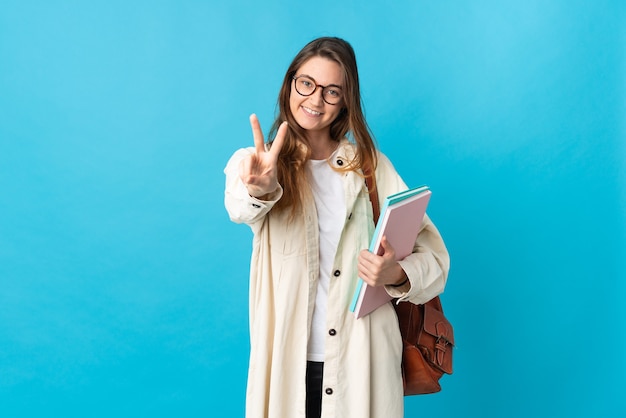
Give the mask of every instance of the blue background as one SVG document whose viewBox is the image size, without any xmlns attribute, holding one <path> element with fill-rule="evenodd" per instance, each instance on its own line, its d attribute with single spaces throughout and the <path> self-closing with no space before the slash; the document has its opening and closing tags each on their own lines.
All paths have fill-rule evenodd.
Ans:
<svg viewBox="0 0 626 418">
<path fill-rule="evenodd" d="M 521 417 L 604 417 L 626 412 L 626 284 L 626 2 L 603 0 L 436 1 L 410 0 L 391 2 L 334 1 L 298 2 L 115 1 L 4 1 L 0 7 L 0 417 L 201 417 L 243 416 L 248 348 L 247 289 L 251 234 L 247 227 L 230 223 L 223 207 L 223 167 L 234 149 L 253 144 L 247 116 L 256 111 L 265 130 L 272 122 L 279 85 L 289 61 L 304 44 L 316 36 L 335 35 L 347 38 L 357 51 L 367 117 L 380 145 L 409 185 L 429 184 L 434 192 L 429 213 L 442 232 L 452 256 L 452 268 L 443 303 L 456 331 L 455 374 L 443 378 L 443 393 L 406 399 L 406 416 Z"/>
</svg>

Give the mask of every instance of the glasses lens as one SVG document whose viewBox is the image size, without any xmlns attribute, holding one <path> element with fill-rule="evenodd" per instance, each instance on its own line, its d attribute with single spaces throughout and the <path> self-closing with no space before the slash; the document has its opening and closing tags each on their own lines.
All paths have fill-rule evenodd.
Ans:
<svg viewBox="0 0 626 418">
<path fill-rule="evenodd" d="M 308 77 L 305 76 L 295 77 L 295 85 L 296 91 L 300 94 L 304 96 L 308 96 L 312 94 L 316 89 L 316 85 L 314 81 Z"/>
<path fill-rule="evenodd" d="M 342 92 L 340 88 L 338 87 L 333 86 L 329 86 L 324 88 L 323 92 L 323 96 L 325 101 L 330 104 L 336 104 L 341 100 L 342 96 Z"/>
</svg>

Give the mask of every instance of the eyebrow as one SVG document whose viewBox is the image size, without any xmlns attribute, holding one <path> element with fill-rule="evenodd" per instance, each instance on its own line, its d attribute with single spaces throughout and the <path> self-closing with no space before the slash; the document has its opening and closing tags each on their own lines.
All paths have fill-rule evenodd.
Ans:
<svg viewBox="0 0 626 418">
<path fill-rule="evenodd" d="M 335 84 L 322 85 L 318 84 L 318 85 L 324 87 L 322 88 L 329 87 L 337 87 L 342 89 L 343 88 L 341 85 Z M 314 77 L 311 76 L 307 74 L 298 74 L 300 75 L 296 75 L 296 77 L 305 76 L 315 81 L 316 85 L 317 83 L 317 82 Z"/>
</svg>

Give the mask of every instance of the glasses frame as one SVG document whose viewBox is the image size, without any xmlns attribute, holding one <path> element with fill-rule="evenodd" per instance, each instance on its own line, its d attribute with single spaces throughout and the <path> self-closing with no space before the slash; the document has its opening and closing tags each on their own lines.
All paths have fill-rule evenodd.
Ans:
<svg viewBox="0 0 626 418">
<path fill-rule="evenodd" d="M 343 90 L 341 86 L 334 84 L 332 84 L 325 86 L 319 84 L 310 76 L 303 74 L 298 76 L 292 76 L 292 80 L 294 81 L 294 87 L 297 93 L 303 97 L 307 97 L 311 96 L 316 92 L 318 88 L 322 88 L 322 98 L 324 102 L 330 105 L 336 105 L 340 103 L 343 98 Z M 297 87 L 297 83 L 296 81 L 300 78 L 306 78 L 312 81 L 315 87 L 310 94 L 304 94 L 299 91 Z M 331 103 L 326 100 L 324 93 L 326 89 L 331 87 L 340 88 L 342 95 L 336 103 Z"/>
</svg>

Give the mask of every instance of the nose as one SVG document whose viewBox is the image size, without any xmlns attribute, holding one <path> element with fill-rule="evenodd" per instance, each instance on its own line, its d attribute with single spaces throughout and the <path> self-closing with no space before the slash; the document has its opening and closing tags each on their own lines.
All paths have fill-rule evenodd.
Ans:
<svg viewBox="0 0 626 418">
<path fill-rule="evenodd" d="M 316 90 L 309 96 L 313 103 L 317 105 L 323 105 L 324 101 L 323 100 L 323 87 L 319 86 L 316 86 Z"/>
</svg>

